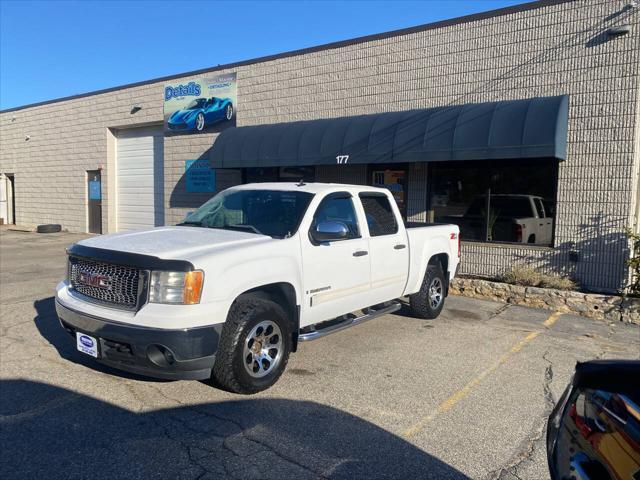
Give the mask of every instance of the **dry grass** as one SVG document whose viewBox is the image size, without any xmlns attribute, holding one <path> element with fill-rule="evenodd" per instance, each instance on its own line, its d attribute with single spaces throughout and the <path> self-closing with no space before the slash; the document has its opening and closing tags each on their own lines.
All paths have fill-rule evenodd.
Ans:
<svg viewBox="0 0 640 480">
<path fill-rule="evenodd" d="M 574 281 L 569 278 L 540 272 L 533 268 L 521 266 L 514 266 L 509 270 L 502 274 L 499 280 L 510 284 L 525 286 L 529 286 L 545 288 L 551 288 L 563 290 L 577 290 L 578 286 Z"/>
</svg>

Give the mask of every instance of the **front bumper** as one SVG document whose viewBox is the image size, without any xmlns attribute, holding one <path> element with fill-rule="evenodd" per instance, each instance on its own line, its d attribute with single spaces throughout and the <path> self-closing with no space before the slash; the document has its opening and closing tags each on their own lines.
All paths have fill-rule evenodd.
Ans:
<svg viewBox="0 0 640 480">
<path fill-rule="evenodd" d="M 144 327 L 109 321 L 70 309 L 56 300 L 56 311 L 62 326 L 75 340 L 77 331 L 95 337 L 98 341 L 98 361 L 111 367 L 142 375 L 166 379 L 183 379 L 204 380 L 210 377 L 221 331 L 222 324 L 184 329 L 161 329 Z"/>
</svg>

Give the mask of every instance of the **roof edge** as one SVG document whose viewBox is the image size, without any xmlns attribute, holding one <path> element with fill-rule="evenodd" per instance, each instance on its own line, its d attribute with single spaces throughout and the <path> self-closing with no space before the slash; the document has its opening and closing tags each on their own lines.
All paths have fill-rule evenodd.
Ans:
<svg viewBox="0 0 640 480">
<path fill-rule="evenodd" d="M 530 2 L 438 21 L 426 24 L 348 39 L 254 58 L 186 72 L 174 74 L 97 90 L 33 103 L 1 110 L 0 114 L 92 96 L 184 77 L 191 76 L 250 65 L 332 49 L 405 35 L 492 18 L 575 1 L 576 0 L 535 0 Z"/>
</svg>

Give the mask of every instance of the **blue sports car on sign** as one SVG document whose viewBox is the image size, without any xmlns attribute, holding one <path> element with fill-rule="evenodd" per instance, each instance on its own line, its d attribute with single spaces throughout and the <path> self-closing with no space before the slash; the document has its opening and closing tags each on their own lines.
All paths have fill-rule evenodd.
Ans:
<svg viewBox="0 0 640 480">
<path fill-rule="evenodd" d="M 203 97 L 194 99 L 184 108 L 173 113 L 169 118 L 167 123 L 169 130 L 182 131 L 203 131 L 207 125 L 221 121 L 230 121 L 233 117 L 233 106 L 230 98 L 223 98 L 213 97 L 207 98 Z"/>
</svg>

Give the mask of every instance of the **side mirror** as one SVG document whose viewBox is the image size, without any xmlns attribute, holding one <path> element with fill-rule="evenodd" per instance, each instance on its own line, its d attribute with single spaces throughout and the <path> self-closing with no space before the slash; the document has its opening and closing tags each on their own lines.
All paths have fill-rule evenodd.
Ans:
<svg viewBox="0 0 640 480">
<path fill-rule="evenodd" d="M 335 221 L 318 222 L 313 229 L 312 227 L 311 234 L 312 238 L 317 242 L 328 242 L 342 240 L 346 239 L 348 237 L 349 231 L 347 227 L 344 223 Z"/>
<path fill-rule="evenodd" d="M 574 478 L 589 480 L 610 480 L 626 478 L 632 479 L 640 477 L 640 361 L 603 360 L 577 364 L 574 378 L 558 402 L 549 418 L 547 426 L 547 455 L 551 478 L 555 480 Z"/>
</svg>

